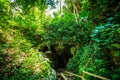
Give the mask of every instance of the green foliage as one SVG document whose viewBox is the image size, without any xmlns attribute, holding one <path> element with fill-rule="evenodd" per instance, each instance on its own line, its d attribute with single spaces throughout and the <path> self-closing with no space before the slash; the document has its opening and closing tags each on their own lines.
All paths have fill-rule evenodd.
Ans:
<svg viewBox="0 0 120 80">
<path fill-rule="evenodd" d="M 0 72 L 1 76 L 1 79 L 7 79 L 11 80 L 16 79 L 32 79 L 30 80 L 48 78 L 48 80 L 50 75 L 54 76 L 53 79 L 55 79 L 55 77 L 52 71 L 51 72 L 52 68 L 50 66 L 49 61 L 48 59 L 43 57 L 42 55 L 43 54 L 39 52 L 33 48 L 32 49 L 32 44 L 28 41 L 30 40 L 25 39 L 19 31 L 11 29 L 6 29 L 8 30 L 1 30 L 1 37 L 0 42 L 1 40 L 0 48 L 0 52 L 1 58 L 0 56 L 1 62 L 0 60 L 1 68 Z"/>
<path fill-rule="evenodd" d="M 45 37 L 48 39 L 45 39 L 51 41 L 49 42 L 60 41 L 61 40 L 65 43 L 71 42 L 75 41 L 76 38 L 75 37 L 76 26 L 76 22 L 73 20 L 75 19 L 73 15 L 71 14 L 67 14 L 63 16 L 62 16 L 60 20 L 59 17 L 57 17 L 54 19 L 52 21 L 47 29 L 50 29 L 45 33 L 48 33 L 44 35 L 49 37 Z M 70 16 L 72 17 L 69 17 Z"/>
<path fill-rule="evenodd" d="M 75 22 L 75 16 L 71 13 L 66 13 L 61 16 L 56 17 L 53 19 L 51 21 L 47 26 L 46 24 L 45 31 L 46 31 L 43 36 L 45 37 L 43 37 L 45 42 L 46 41 L 47 41 L 51 43 L 59 42 L 59 41 L 64 43 L 62 44 L 66 44 L 75 45 L 78 43 L 85 44 L 83 43 L 88 43 L 90 39 L 91 38 L 87 38 L 90 37 L 89 33 L 90 33 L 89 29 L 91 25 L 91 23 L 86 21 L 83 19 L 82 19 L 80 24 L 77 24 L 76 20 Z M 87 22 L 85 26 L 83 23 Z"/>
<path fill-rule="evenodd" d="M 95 42 L 101 46 L 103 46 L 107 48 L 111 48 L 112 47 L 120 49 L 119 48 L 119 44 L 120 38 L 119 34 L 120 36 L 119 31 L 120 28 L 119 27 L 120 25 L 118 24 L 113 24 L 107 23 L 107 24 L 96 27 L 97 28 L 93 31 L 92 38 Z"/>
<path fill-rule="evenodd" d="M 118 8 L 119 4 L 120 3 L 115 0 L 112 1 L 106 0 L 93 1 L 89 0 L 82 0 L 80 3 L 82 4 L 81 9 L 79 23 L 79 25 L 83 26 L 80 28 L 83 29 L 79 32 L 84 34 L 81 34 L 87 37 L 83 38 L 86 40 L 82 40 L 84 44 L 80 47 L 79 51 L 75 54 L 71 61 L 68 63 L 67 68 L 69 70 L 78 73 L 76 74 L 81 74 L 82 70 L 83 70 L 106 77 L 107 77 L 113 80 L 120 79 L 119 75 L 120 73 L 119 69 L 120 69 L 119 65 L 120 61 L 119 46 L 120 41 L 119 37 L 119 21 L 116 17 L 115 15 L 119 16 L 118 15 L 119 11 L 120 8 Z M 87 79 L 92 79 L 92 77 L 86 76 Z M 115 11 L 113 10 L 116 9 Z M 113 4 L 114 2 L 114 6 Z M 85 34 L 86 32 L 87 34 Z M 85 35 L 89 35 L 87 36 Z M 90 36 L 91 34 L 91 38 Z M 81 38 L 83 37 L 79 37 Z M 88 38 L 88 42 L 87 40 Z M 74 64 L 75 63 L 77 64 Z"/>
<path fill-rule="evenodd" d="M 87 45 L 83 47 L 83 48 L 78 51 L 78 52 L 68 64 L 67 67 L 68 70 L 73 71 L 78 74 L 83 75 L 81 74 L 83 70 L 86 71 L 99 75 L 113 79 L 119 79 L 119 73 L 118 69 L 120 68 L 117 68 L 117 72 L 116 74 L 116 69 L 113 69 L 112 65 L 114 64 L 114 63 L 111 58 L 112 57 L 108 56 L 107 51 L 98 47 L 98 45 L 93 45 L 89 46 Z M 85 77 L 88 79 L 92 79 L 92 77 L 88 76 Z M 75 63 L 77 64 L 74 64 Z"/>
<path fill-rule="evenodd" d="M 9 22 L 7 20 L 11 18 L 12 15 L 9 1 L 7 0 L 1 0 L 0 3 L 0 9 L 1 7 L 0 12 L 0 26 L 2 27 Z"/>
<path fill-rule="evenodd" d="M 39 17 L 43 14 L 39 15 L 41 12 L 37 7 L 32 7 L 30 10 L 29 8 L 30 12 L 31 13 L 24 15 L 19 10 L 11 11 L 13 10 L 17 7 L 18 7 L 19 3 L 23 6 L 26 5 L 28 5 L 27 3 L 25 4 L 24 1 L 22 0 L 20 3 L 18 0 L 16 0 L 13 3 L 17 3 L 15 2 L 18 1 L 18 5 L 13 8 L 13 6 L 11 2 L 10 2 L 7 0 L 1 0 L 0 3 L 1 4 L 0 7 L 1 8 L 0 15 L 0 54 L 0 79 L 4 80 L 22 80 L 20 79 L 29 80 L 38 80 L 43 79 L 41 80 L 50 79 L 54 80 L 56 79 L 56 75 L 55 71 L 51 68 L 49 59 L 44 57 L 43 58 L 42 52 L 40 52 L 36 49 L 35 48 L 35 44 L 39 42 L 38 39 L 40 40 L 39 35 L 40 37 L 40 33 L 37 32 L 39 32 L 43 33 L 39 30 L 41 26 L 38 25 L 42 24 L 39 19 Z M 35 9 L 34 13 L 31 12 Z M 21 3 L 22 1 L 24 2 L 22 4 Z M 33 6 L 32 2 L 30 5 L 32 4 Z M 37 46 L 40 44 L 36 45 Z M 13 13 L 15 14 L 12 14 Z"/>
<path fill-rule="evenodd" d="M 28 80 L 26 79 L 35 80 L 40 80 L 38 79 L 45 80 L 54 80 L 56 76 L 55 71 L 51 68 L 49 59 L 42 56 L 43 52 L 39 52 L 37 49 L 42 50 L 44 46 L 47 46 L 51 51 L 53 47 L 56 54 L 67 56 L 67 54 L 71 54 L 75 56 L 68 62 L 67 69 L 81 75 L 82 70 L 83 70 L 106 77 L 111 78 L 109 79 L 115 80 L 120 79 L 119 75 L 120 73 L 120 27 L 120 18 L 119 20 L 120 14 L 120 2 L 116 0 L 87 0 L 65 0 L 67 7 L 64 6 L 64 10 L 54 13 L 54 18 L 49 17 L 48 15 L 46 16 L 45 10 L 50 4 L 53 8 L 56 5 L 53 0 L 14 0 L 13 2 L 9 0 L 0 0 L 0 66 L 0 79 L 11 79 L 9 80 L 21 79 Z M 86 78 L 91 80 L 93 77 L 86 76 Z"/>
<path fill-rule="evenodd" d="M 36 6 L 41 10 L 45 10 L 47 8 L 47 4 L 54 5 L 50 3 L 55 3 L 52 1 L 51 0 L 49 4 L 48 1 L 50 0 L 16 0 L 12 3 L 16 6 L 22 7 L 22 10 L 26 13 L 27 12 L 28 14 L 29 9 Z"/>
</svg>

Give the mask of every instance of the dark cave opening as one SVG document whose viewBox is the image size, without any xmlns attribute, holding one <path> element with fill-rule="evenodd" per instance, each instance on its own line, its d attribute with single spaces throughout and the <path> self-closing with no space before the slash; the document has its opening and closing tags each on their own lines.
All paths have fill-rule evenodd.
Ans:
<svg viewBox="0 0 120 80">
<path fill-rule="evenodd" d="M 71 47 L 69 46 L 64 46 L 64 49 L 58 50 L 57 51 L 55 47 L 57 47 L 55 45 L 51 45 L 50 47 L 50 51 L 47 46 L 43 46 L 45 47 L 41 50 L 44 52 L 47 57 L 48 58 L 49 58 L 51 62 L 52 62 L 51 67 L 55 69 L 55 70 L 62 69 L 66 68 L 66 66 L 69 61 L 69 59 L 73 57 L 73 56 L 70 52 Z"/>
</svg>

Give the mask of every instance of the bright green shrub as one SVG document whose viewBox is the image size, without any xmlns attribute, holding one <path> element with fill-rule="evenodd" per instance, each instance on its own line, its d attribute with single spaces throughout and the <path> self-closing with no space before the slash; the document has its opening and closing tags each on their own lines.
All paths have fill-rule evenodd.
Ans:
<svg viewBox="0 0 120 80">
<path fill-rule="evenodd" d="M 76 55 L 74 57 L 68 64 L 67 66 L 68 70 L 73 71 L 78 74 L 83 75 L 81 74 L 83 70 L 96 74 L 107 77 L 109 77 L 110 71 L 108 67 L 109 67 L 109 62 L 105 61 L 108 59 L 109 59 L 106 55 L 104 51 L 100 51 L 103 50 L 98 47 L 96 46 L 98 45 L 87 45 L 85 46 L 81 49 L 80 49 Z M 91 79 L 93 77 L 86 76 L 87 79 Z M 77 64 L 74 64 L 75 63 Z"/>
<path fill-rule="evenodd" d="M 32 48 L 32 45 L 29 40 L 25 39 L 21 32 L 18 31 L 20 30 L 16 30 L 8 28 L 9 29 L 1 29 L 0 36 L 1 37 L 0 42 L 0 65 L 1 63 L 0 72 L 0 78 L 4 80 L 4 79 L 15 80 L 15 79 L 19 80 L 23 79 L 28 80 L 33 80 L 37 79 L 35 80 L 46 79 L 52 79 L 54 80 L 56 76 L 54 75 L 56 74 L 55 72 L 50 66 L 49 61 L 50 63 L 49 59 L 46 58 L 42 56 L 42 52 L 38 52 L 36 49 Z"/>
<path fill-rule="evenodd" d="M 92 45 L 89 44 L 82 47 L 73 58 L 68 64 L 67 66 L 68 70 L 74 71 L 75 72 L 79 74 L 81 74 L 82 70 L 83 70 L 106 77 L 110 78 L 111 79 L 115 80 L 120 78 L 119 75 L 120 73 L 119 68 L 120 70 L 119 63 L 120 57 L 119 52 L 120 54 L 119 48 L 120 50 L 119 45 L 120 38 L 119 29 L 119 25 L 117 24 L 118 25 L 112 24 L 106 24 L 103 26 L 96 27 L 96 28 L 93 32 L 92 36 L 91 36 L 93 41 Z M 92 77 L 88 77 L 89 80 Z M 74 64 L 75 63 L 77 64 Z"/>
</svg>

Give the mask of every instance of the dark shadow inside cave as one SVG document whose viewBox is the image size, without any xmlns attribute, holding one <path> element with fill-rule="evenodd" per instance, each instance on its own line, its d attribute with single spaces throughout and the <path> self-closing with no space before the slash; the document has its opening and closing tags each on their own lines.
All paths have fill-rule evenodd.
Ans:
<svg viewBox="0 0 120 80">
<path fill-rule="evenodd" d="M 64 68 L 66 68 L 67 62 L 68 64 L 70 57 L 71 59 L 73 55 L 70 53 L 70 48 L 72 47 L 68 46 L 64 46 L 64 49 L 60 50 L 56 50 L 55 46 L 53 45 L 50 46 L 50 51 L 47 46 L 44 46 L 44 48 L 42 50 L 46 56 L 51 60 L 49 61 L 53 61 L 52 62 L 51 66 L 56 70 Z"/>
</svg>

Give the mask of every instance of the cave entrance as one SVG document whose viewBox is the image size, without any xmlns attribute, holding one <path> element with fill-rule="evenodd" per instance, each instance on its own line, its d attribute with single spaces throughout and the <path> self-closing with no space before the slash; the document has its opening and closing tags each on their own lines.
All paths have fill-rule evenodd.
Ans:
<svg viewBox="0 0 120 80">
<path fill-rule="evenodd" d="M 69 61 L 69 59 L 73 56 L 69 55 L 71 53 L 62 53 L 60 54 L 59 53 L 55 54 L 55 58 L 54 56 L 52 63 L 53 61 L 54 69 L 57 69 L 55 70 L 62 68 L 66 68 L 66 66 Z"/>
<path fill-rule="evenodd" d="M 62 69 L 66 68 L 66 66 L 69 61 L 69 59 L 73 57 L 73 56 L 70 51 L 71 47 L 69 46 L 64 46 L 64 48 L 60 50 L 61 49 L 56 49 L 56 46 L 52 45 L 49 47 L 51 48 L 49 52 L 48 49 L 48 47 L 44 47 L 43 51 L 48 58 L 49 58 L 52 63 L 51 65 L 55 70 Z"/>
</svg>

